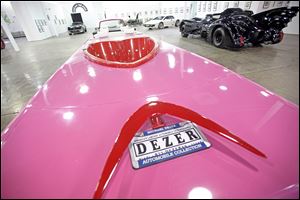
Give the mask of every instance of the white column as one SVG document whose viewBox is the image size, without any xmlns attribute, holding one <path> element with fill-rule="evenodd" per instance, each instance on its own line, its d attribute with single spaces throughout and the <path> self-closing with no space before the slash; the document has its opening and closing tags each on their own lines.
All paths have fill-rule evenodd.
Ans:
<svg viewBox="0 0 300 200">
<path fill-rule="evenodd" d="M 15 50 L 16 51 L 20 51 L 20 50 L 16 42 L 15 41 L 15 40 L 12 35 L 7 25 L 2 16 L 1 17 L 1 25 L 3 29 L 8 37 L 12 45 Z"/>
<path fill-rule="evenodd" d="M 188 18 L 187 17 L 186 9 L 187 7 L 187 1 L 184 1 L 184 19 Z"/>
<path fill-rule="evenodd" d="M 191 15 L 190 18 L 192 18 L 196 16 L 197 14 L 197 10 L 198 2 L 196 1 L 192 1 L 191 3 L 192 7 L 191 5 L 191 12 L 190 10 Z"/>
</svg>

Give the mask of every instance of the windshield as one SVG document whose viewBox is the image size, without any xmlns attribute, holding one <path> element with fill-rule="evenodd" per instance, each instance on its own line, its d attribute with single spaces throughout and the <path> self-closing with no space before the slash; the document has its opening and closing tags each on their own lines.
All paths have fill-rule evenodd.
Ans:
<svg viewBox="0 0 300 200">
<path fill-rule="evenodd" d="M 125 25 L 124 21 L 120 19 L 115 19 L 117 20 L 111 20 L 103 21 L 99 23 L 99 28 L 107 28 L 109 29 L 120 28 L 124 26 L 125 26 Z"/>
<path fill-rule="evenodd" d="M 152 20 L 161 20 L 165 17 L 163 16 L 159 16 L 157 17 L 156 17 Z"/>
<path fill-rule="evenodd" d="M 73 22 L 72 25 L 78 25 L 82 24 L 82 22 Z"/>
</svg>

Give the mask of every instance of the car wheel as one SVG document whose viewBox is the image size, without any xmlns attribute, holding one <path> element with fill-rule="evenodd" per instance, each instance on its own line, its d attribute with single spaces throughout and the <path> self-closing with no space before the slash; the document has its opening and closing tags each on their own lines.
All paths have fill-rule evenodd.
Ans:
<svg viewBox="0 0 300 200">
<path fill-rule="evenodd" d="M 186 38 L 187 36 L 188 38 L 188 34 L 186 33 L 181 32 L 181 36 Z"/>
<path fill-rule="evenodd" d="M 182 25 L 180 28 L 181 36 L 186 38 L 186 36 L 187 38 L 189 34 L 184 32 L 185 26 L 186 25 Z"/>
<path fill-rule="evenodd" d="M 178 27 L 180 22 L 178 19 L 175 23 L 175 27 Z"/>
<path fill-rule="evenodd" d="M 212 41 L 213 41 L 214 46 L 222 48 L 227 47 L 225 46 L 229 47 L 231 46 L 231 42 L 229 34 L 225 31 L 223 27 L 220 27 L 216 29 L 213 33 Z"/>
<path fill-rule="evenodd" d="M 88 32 L 87 31 L 86 27 L 84 32 Z"/>
<path fill-rule="evenodd" d="M 205 31 L 201 31 L 200 35 L 202 38 L 206 38 L 207 37 L 207 33 Z"/>
<path fill-rule="evenodd" d="M 72 33 L 69 33 L 69 35 L 72 35 Z"/>
<path fill-rule="evenodd" d="M 163 22 L 160 22 L 158 26 L 159 29 L 163 29 L 164 27 L 164 26 Z"/>
</svg>

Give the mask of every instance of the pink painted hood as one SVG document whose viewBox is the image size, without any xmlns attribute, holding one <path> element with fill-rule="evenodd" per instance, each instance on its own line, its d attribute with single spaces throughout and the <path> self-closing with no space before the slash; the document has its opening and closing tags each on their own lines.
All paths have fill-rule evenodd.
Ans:
<svg viewBox="0 0 300 200">
<path fill-rule="evenodd" d="M 88 60 L 81 49 L 74 53 L 41 88 L 15 120 L 1 134 L 1 198 L 92 198 L 107 158 L 124 124 L 135 111 L 152 99 L 184 106 L 218 123 L 263 152 L 268 158 L 262 158 L 227 140 L 206 129 L 200 127 L 212 146 L 208 149 L 138 170 L 132 169 L 129 151 L 125 151 L 102 197 L 107 198 L 188 198 L 195 189 L 203 188 L 207 193 L 196 192 L 196 197 L 200 198 L 209 193 L 214 198 L 299 198 L 299 107 L 214 62 L 161 41 L 157 56 L 138 67 L 125 69 L 105 67 Z"/>
</svg>

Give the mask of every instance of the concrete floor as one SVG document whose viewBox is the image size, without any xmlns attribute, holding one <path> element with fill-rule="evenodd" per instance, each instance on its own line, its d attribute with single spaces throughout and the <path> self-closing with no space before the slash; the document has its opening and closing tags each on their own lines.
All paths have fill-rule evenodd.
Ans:
<svg viewBox="0 0 300 200">
<path fill-rule="evenodd" d="M 238 73 L 263 86 L 269 90 L 299 105 L 299 35 L 286 35 L 281 43 L 274 45 L 268 45 L 261 47 L 244 48 L 239 51 L 233 51 L 217 48 L 209 44 L 202 39 L 189 37 L 190 38 L 182 38 L 177 28 L 168 28 L 161 30 L 147 30 L 142 28 L 138 29 L 144 31 L 149 35 L 165 41 L 182 48 L 208 58 Z M 1 51 L 1 132 L 26 104 L 29 100 L 51 75 L 93 34 L 91 29 L 88 33 L 71 36 L 64 34 L 59 37 L 51 38 L 42 41 L 28 42 L 25 37 L 16 39 L 21 51 L 16 53 L 9 43 L 5 49 Z"/>
</svg>

